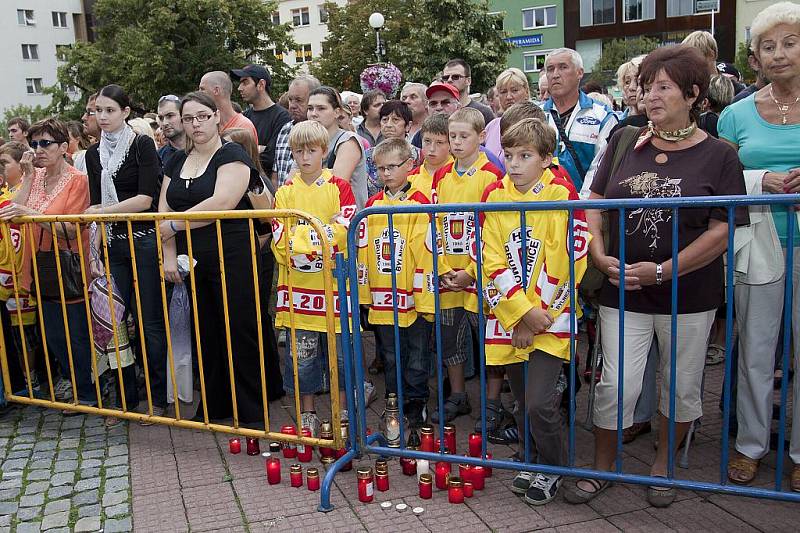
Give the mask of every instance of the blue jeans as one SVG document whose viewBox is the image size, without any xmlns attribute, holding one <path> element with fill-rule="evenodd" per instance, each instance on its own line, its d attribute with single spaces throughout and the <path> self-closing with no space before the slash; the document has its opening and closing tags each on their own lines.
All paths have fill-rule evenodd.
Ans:
<svg viewBox="0 0 800 533">
<path fill-rule="evenodd" d="M 295 336 L 297 345 L 296 349 L 297 355 L 299 392 L 303 395 L 315 394 L 324 390 L 329 372 L 328 367 L 328 354 L 327 333 L 296 329 Z M 290 348 L 285 351 L 283 375 L 283 386 L 286 392 L 294 392 L 294 372 L 293 359 L 291 347 L 292 339 L 290 330 L 286 328 L 287 348 Z M 345 384 L 344 363 L 341 342 L 341 334 L 336 334 L 336 342 L 339 384 L 339 390 L 345 390 Z"/>
<path fill-rule="evenodd" d="M 155 233 L 141 237 L 134 237 L 133 242 L 136 261 L 144 338 L 139 340 L 139 344 L 143 344 L 146 350 L 153 406 L 166 407 L 167 344 L 161 292 L 159 267 Z M 124 301 L 128 312 L 133 316 L 138 325 L 138 314 L 136 310 L 136 300 L 133 284 L 133 268 L 128 240 L 114 240 L 110 246 L 109 257 L 110 271 Z M 133 366 L 128 369 L 123 369 L 123 376 L 129 408 L 137 402 L 135 370 Z M 137 336 L 141 333 L 137 326 Z"/>
<path fill-rule="evenodd" d="M 427 400 L 429 396 L 428 381 L 428 372 L 431 354 L 428 345 L 432 324 L 419 316 L 414 323 L 407 327 L 399 327 L 400 361 L 404 395 L 404 400 Z M 380 341 L 384 366 L 387 393 L 397 393 L 396 361 L 394 325 L 375 325 L 375 332 Z"/>
<path fill-rule="evenodd" d="M 97 401 L 95 388 L 92 381 L 91 351 L 89 333 L 89 325 L 87 320 L 84 302 L 66 304 L 66 311 L 74 369 L 77 397 L 80 402 L 95 405 Z M 60 301 L 41 301 L 41 305 L 48 350 L 56 357 L 61 368 L 62 377 L 71 383 L 71 378 L 66 333 L 64 327 L 64 322 Z"/>
</svg>

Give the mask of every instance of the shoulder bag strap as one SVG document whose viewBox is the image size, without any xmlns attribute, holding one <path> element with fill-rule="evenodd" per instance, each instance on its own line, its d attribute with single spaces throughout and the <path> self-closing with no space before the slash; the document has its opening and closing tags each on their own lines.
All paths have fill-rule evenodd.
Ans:
<svg viewBox="0 0 800 533">
<path fill-rule="evenodd" d="M 640 128 L 633 126 L 625 126 L 621 134 L 619 142 L 614 152 L 611 166 L 610 175 L 613 176 L 618 169 L 625 154 L 631 149 L 639 135 Z"/>
<path fill-rule="evenodd" d="M 338 143 L 341 138 L 345 133 L 345 131 L 341 131 L 334 141 L 333 146 L 329 155 L 326 161 L 326 168 L 332 170 L 336 160 L 336 151 Z"/>
<path fill-rule="evenodd" d="M 560 139 L 564 144 L 567 150 L 571 156 L 582 180 L 585 175 L 585 171 L 576 151 L 569 138 L 564 128 L 558 111 L 554 108 L 550 109 L 551 115 L 559 133 Z"/>
</svg>

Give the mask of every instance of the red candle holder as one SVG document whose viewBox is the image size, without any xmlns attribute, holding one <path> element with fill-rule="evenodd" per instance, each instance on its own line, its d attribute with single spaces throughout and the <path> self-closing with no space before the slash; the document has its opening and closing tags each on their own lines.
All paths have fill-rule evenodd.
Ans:
<svg viewBox="0 0 800 533">
<path fill-rule="evenodd" d="M 283 456 L 288 459 L 292 459 L 297 457 L 297 449 L 295 443 L 285 442 L 283 445 Z M 281 429 L 281 433 L 287 435 L 296 436 L 297 434 L 295 427 L 291 425 L 284 425 Z"/>
<path fill-rule="evenodd" d="M 445 443 L 446 453 L 452 454 L 456 454 L 456 429 L 454 425 L 449 424 L 444 426 L 444 430 L 443 437 Z"/>
<path fill-rule="evenodd" d="M 471 481 L 471 466 L 468 464 L 459 464 L 458 468 L 459 472 L 459 476 L 463 482 Z"/>
<path fill-rule="evenodd" d="M 375 485 L 378 491 L 384 492 L 389 490 L 389 480 L 388 469 L 376 469 L 375 474 Z"/>
<path fill-rule="evenodd" d="M 462 484 L 461 479 L 455 476 L 449 479 L 448 488 L 448 501 L 452 504 L 460 504 L 464 503 L 464 497 L 465 497 Z"/>
<path fill-rule="evenodd" d="M 296 488 L 303 486 L 302 466 L 298 464 L 294 464 L 290 466 L 290 482 L 291 486 Z"/>
<path fill-rule="evenodd" d="M 317 468 L 309 468 L 306 474 L 306 478 L 307 486 L 309 491 L 316 491 L 320 489 L 320 481 L 319 472 Z"/>
<path fill-rule="evenodd" d="M 437 489 L 443 490 L 447 489 L 448 485 L 448 481 L 450 476 L 451 471 L 451 467 L 450 463 L 443 461 L 438 461 L 435 466 L 435 482 Z"/>
<path fill-rule="evenodd" d="M 473 497 L 474 493 L 474 488 L 471 482 L 467 481 L 466 480 L 463 484 L 463 490 L 464 496 L 465 498 L 469 498 Z"/>
<path fill-rule="evenodd" d="M 419 476 L 419 495 L 421 499 L 431 499 L 432 495 L 433 479 L 430 473 L 424 473 Z"/>
<path fill-rule="evenodd" d="M 275 485 L 280 483 L 281 479 L 281 468 L 280 461 L 277 457 L 271 456 L 267 459 L 266 464 L 267 480 L 270 485 Z"/>
<path fill-rule="evenodd" d="M 259 439 L 254 437 L 247 437 L 246 440 L 247 455 L 252 456 L 256 456 L 261 454 L 260 450 Z"/>
<path fill-rule="evenodd" d="M 301 444 L 296 447 L 297 453 L 297 457 L 298 461 L 303 462 L 311 462 L 313 455 L 313 446 L 307 445 L 305 444 Z M 301 430 L 303 436 L 311 438 L 311 433 L 310 429 L 304 427 Z"/>
<path fill-rule="evenodd" d="M 241 454 L 241 439 L 237 437 L 229 438 L 229 450 L 231 454 Z"/>
<path fill-rule="evenodd" d="M 360 502 L 365 503 L 373 502 L 374 496 L 373 472 L 371 467 L 366 467 L 357 469 L 358 489 L 358 497 Z"/>
<path fill-rule="evenodd" d="M 485 485 L 486 470 L 484 466 L 479 465 L 475 465 L 470 467 L 470 480 L 475 490 L 483 490 Z"/>
<path fill-rule="evenodd" d="M 423 425 L 420 429 L 420 451 L 431 452 L 438 451 L 438 447 L 434 450 L 434 430 L 432 426 L 428 425 Z"/>
<path fill-rule="evenodd" d="M 492 477 L 492 468 L 489 466 L 484 466 L 485 473 L 485 477 Z M 492 460 L 493 456 L 492 453 L 487 452 L 486 457 L 487 460 Z"/>
<path fill-rule="evenodd" d="M 469 455 L 472 457 L 481 457 L 482 435 L 479 433 L 471 433 L 468 438 L 468 443 Z"/>
<path fill-rule="evenodd" d="M 399 461 L 403 474 L 407 476 L 412 476 L 416 474 L 416 467 L 417 463 L 415 459 L 406 457 L 401 457 Z"/>
</svg>

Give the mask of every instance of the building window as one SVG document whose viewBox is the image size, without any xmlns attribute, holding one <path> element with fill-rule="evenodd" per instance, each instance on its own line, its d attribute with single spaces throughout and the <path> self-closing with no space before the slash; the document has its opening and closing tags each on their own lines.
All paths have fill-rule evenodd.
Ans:
<svg viewBox="0 0 800 533">
<path fill-rule="evenodd" d="M 526 72 L 537 72 L 544 71 L 545 67 L 545 61 L 547 56 L 552 50 L 548 50 L 546 51 L 542 51 L 527 53 L 523 54 L 523 70 Z"/>
<path fill-rule="evenodd" d="M 24 60 L 38 60 L 39 58 L 38 49 L 38 45 L 34 44 L 22 44 L 22 56 Z"/>
<path fill-rule="evenodd" d="M 298 9 L 292 9 L 291 12 L 294 26 L 306 26 L 310 25 L 309 8 L 300 8 Z"/>
<path fill-rule="evenodd" d="M 528 30 L 546 27 L 551 27 L 556 25 L 556 6 L 548 6 L 544 7 L 528 8 L 522 10 L 523 20 L 523 29 Z"/>
<path fill-rule="evenodd" d="M 27 94 L 42 94 L 42 78 L 26 78 Z"/>
<path fill-rule="evenodd" d="M 280 12 L 276 10 L 272 12 L 271 18 L 273 25 L 280 25 L 281 23 L 280 16 Z"/>
<path fill-rule="evenodd" d="M 623 0 L 623 22 L 633 22 L 647 20 L 655 19 L 655 0 Z"/>
<path fill-rule="evenodd" d="M 584 27 L 603 24 L 611 24 L 615 23 L 615 0 L 580 0 L 580 25 Z"/>
<path fill-rule="evenodd" d="M 19 25 L 30 26 L 35 26 L 34 10 L 18 9 L 17 12 Z"/>
<path fill-rule="evenodd" d="M 52 14 L 52 18 L 53 26 L 59 28 L 67 28 L 67 12 L 57 12 L 53 11 Z"/>
<path fill-rule="evenodd" d="M 62 61 L 66 61 L 66 57 L 67 53 L 72 47 L 71 45 L 67 44 L 55 45 L 56 52 L 56 56 L 57 60 Z"/>
<path fill-rule="evenodd" d="M 320 23 L 325 24 L 328 22 L 329 14 L 327 9 L 324 5 L 320 5 L 319 8 L 319 17 Z"/>
<path fill-rule="evenodd" d="M 270 48 L 269 53 L 273 55 L 277 60 L 282 62 L 284 60 L 284 56 L 283 52 L 277 51 L 275 49 L 271 49 Z"/>
<path fill-rule="evenodd" d="M 295 62 L 298 63 L 310 62 L 313 61 L 313 57 L 312 48 L 311 44 L 302 44 L 295 50 L 296 58 Z"/>
<path fill-rule="evenodd" d="M 494 17 L 494 26 L 497 31 L 501 32 L 505 31 L 504 25 L 504 21 L 506 14 L 505 12 L 491 12 L 487 14 Z"/>
<path fill-rule="evenodd" d="M 690 16 L 695 14 L 695 0 L 667 0 L 667 16 L 669 17 Z"/>
</svg>

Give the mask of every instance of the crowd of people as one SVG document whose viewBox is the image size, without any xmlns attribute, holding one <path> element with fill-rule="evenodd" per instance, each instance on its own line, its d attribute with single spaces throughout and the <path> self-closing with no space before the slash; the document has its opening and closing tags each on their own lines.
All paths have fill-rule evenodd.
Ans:
<svg viewBox="0 0 800 533">
<path fill-rule="evenodd" d="M 374 206 L 688 197 L 798 193 L 800 185 L 800 4 L 782 1 L 763 10 L 752 23 L 749 61 L 758 79 L 746 88 L 733 65 L 718 61 L 715 38 L 704 30 L 618 66 L 619 103 L 602 87 L 586 87 L 582 56 L 567 47 L 549 52 L 536 91 L 519 68 L 503 69 L 483 101 L 471 97 L 471 66 L 461 58 L 448 61 L 436 79 L 407 82 L 397 99 L 378 90 L 341 93 L 307 74 L 298 75 L 278 99 L 268 69 L 258 65 L 203 74 L 194 93 L 161 96 L 151 112 L 136 120 L 133 101 L 122 86 L 106 85 L 90 96 L 81 122 L 11 120 L 0 155 L 3 180 L 0 300 L 13 389 L 95 406 L 107 384 L 118 407 L 161 417 L 168 406 L 168 353 L 163 299 L 179 284 L 192 283 L 196 337 L 192 345 L 196 372 L 203 373 L 203 402 L 194 418 L 203 421 L 231 418 L 235 391 L 239 422 L 258 425 L 263 419 L 263 404 L 299 389 L 302 427 L 319 435 L 315 396 L 329 391 L 327 335 L 336 335 L 340 395 L 345 393 L 340 330 L 327 331 L 326 309 L 346 310 L 345 298 L 324 298 L 323 251 L 313 226 L 294 216 L 256 223 L 260 253 L 252 254 L 248 219 L 205 220 L 88 224 L 16 224 L 16 217 L 39 215 L 246 211 L 257 207 L 251 195 L 266 196 L 275 208 L 302 210 L 318 220 L 336 250 L 346 250 L 348 228 L 356 212 Z M 492 443 L 521 444 L 527 415 L 537 464 L 566 465 L 561 403 L 575 317 L 569 286 L 577 285 L 590 344 L 599 336 L 603 360 L 594 405 L 594 469 L 609 471 L 615 463 L 618 424 L 627 443 L 659 426 L 658 451 L 649 473 L 667 477 L 669 420 L 674 420 L 676 443 L 702 415 L 703 369 L 725 358 L 725 255 L 729 231 L 736 231 L 734 309 L 738 341 L 734 346 L 736 452 L 727 471 L 732 483 L 750 484 L 769 449 L 775 372 L 791 373 L 800 355 L 800 254 L 786 249 L 790 231 L 800 238 L 793 207 L 751 208 L 692 208 L 679 211 L 677 266 L 673 264 L 672 209 L 601 210 L 542 212 L 451 212 L 436 214 L 434 227 L 426 214 L 371 215 L 359 222 L 356 264 L 363 326 L 376 334 L 375 370 L 383 368 L 387 395 L 402 387 L 409 427 L 455 419 L 473 412 L 464 381 L 475 366 L 473 343 L 485 338 L 487 437 Z M 83 290 L 66 283 L 74 271 L 89 281 L 110 278 L 123 315 L 116 318 L 120 331 L 109 344 L 90 343 L 96 315 L 88 313 Z M 562 476 L 520 471 L 511 487 L 533 506 L 551 502 L 561 487 Z M 429 410 L 432 316 L 439 308 L 442 370 L 448 378 L 444 411 Z M 794 252 L 790 368 L 780 367 L 785 255 Z M 608 487 L 609 481 L 580 479 L 564 491 L 567 502 L 585 504 Z M 800 491 L 800 408 L 791 417 L 791 490 Z M 85 262 L 62 266 L 62 285 L 46 270 L 56 246 L 63 261 L 82 249 Z M 669 506 L 676 497 L 675 488 L 652 486 L 646 493 L 652 506 Z M 288 346 L 281 360 L 270 310 L 274 270 L 278 272 L 274 323 Z M 669 412 L 672 338 L 676 343 L 675 413 Z M 140 403 L 141 362 L 145 362 L 152 411 Z M 503 405 L 501 392 L 506 379 L 518 408 Z M 94 353 L 105 353 L 112 372 L 100 373 Z M 195 262 L 189 279 L 180 260 L 190 249 Z M 260 353 L 264 354 L 267 399 L 262 397 Z M 364 383 L 367 403 L 376 398 L 375 385 Z M 242 112 L 232 98 L 234 85 L 247 108 Z M 624 391 L 621 422 L 616 418 L 620 386 Z M 672 283 L 678 279 L 677 310 L 671 304 Z M 676 313 L 679 332 L 671 332 L 671 313 Z M 800 379 L 793 380 L 793 397 L 800 395 Z M 479 312 L 485 315 L 485 332 L 479 332 Z M 621 316 L 620 284 L 626 296 Z"/>
</svg>

